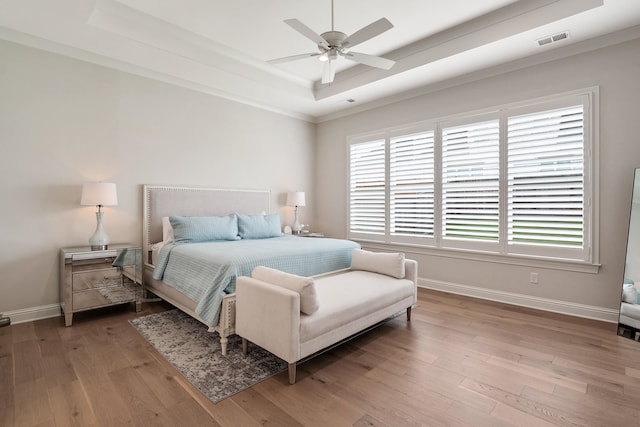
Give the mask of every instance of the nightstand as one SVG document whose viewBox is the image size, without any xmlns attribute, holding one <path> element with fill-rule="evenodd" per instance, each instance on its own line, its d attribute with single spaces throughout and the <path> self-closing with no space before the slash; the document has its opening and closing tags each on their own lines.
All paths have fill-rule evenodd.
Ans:
<svg viewBox="0 0 640 427">
<path fill-rule="evenodd" d="M 63 248 L 60 252 L 60 293 L 61 307 L 64 314 L 66 327 L 72 325 L 73 313 L 103 307 L 126 303 L 135 303 L 136 312 L 140 310 L 141 296 L 141 248 L 121 243 L 120 245 L 109 245 L 109 249 L 105 250 L 92 251 L 89 247 Z"/>
</svg>

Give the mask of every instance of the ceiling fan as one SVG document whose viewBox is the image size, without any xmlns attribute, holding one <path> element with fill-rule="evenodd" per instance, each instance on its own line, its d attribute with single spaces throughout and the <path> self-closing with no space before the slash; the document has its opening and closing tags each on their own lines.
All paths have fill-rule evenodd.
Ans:
<svg viewBox="0 0 640 427">
<path fill-rule="evenodd" d="M 317 44 L 319 52 L 307 53 L 280 58 L 266 61 L 271 64 L 282 63 L 312 57 L 316 57 L 325 62 L 321 82 L 325 84 L 333 82 L 335 75 L 335 62 L 339 56 L 372 67 L 388 70 L 394 65 L 395 61 L 380 57 L 357 52 L 351 52 L 349 49 L 372 38 L 394 27 L 385 17 L 380 19 L 362 28 L 349 36 L 342 32 L 334 30 L 334 9 L 332 0 L 331 5 L 331 31 L 318 34 L 300 21 L 296 19 L 288 19 L 284 22 L 304 36 Z"/>
</svg>

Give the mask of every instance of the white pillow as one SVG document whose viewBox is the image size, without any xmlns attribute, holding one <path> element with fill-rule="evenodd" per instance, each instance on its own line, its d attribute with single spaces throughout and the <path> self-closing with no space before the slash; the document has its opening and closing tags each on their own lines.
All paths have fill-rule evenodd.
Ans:
<svg viewBox="0 0 640 427">
<path fill-rule="evenodd" d="M 623 284 L 623 293 L 622 298 L 624 302 L 631 304 L 636 304 L 637 302 L 637 291 L 634 284 L 632 283 L 626 283 L 628 284 Z"/>
<path fill-rule="evenodd" d="M 353 249 L 352 253 L 351 268 L 355 270 L 363 270 L 383 274 L 400 279 L 405 277 L 405 253 L 380 253 L 372 252 L 360 249 Z"/>
<path fill-rule="evenodd" d="M 313 278 L 300 276 L 263 266 L 257 266 L 252 272 L 252 277 L 256 279 L 300 293 L 300 311 L 305 314 L 311 314 L 317 311 L 319 307 Z"/>
<path fill-rule="evenodd" d="M 174 233 L 173 229 L 170 222 L 169 217 L 163 217 L 162 219 L 163 231 L 163 243 L 165 244 L 173 242 L 175 240 Z"/>
</svg>

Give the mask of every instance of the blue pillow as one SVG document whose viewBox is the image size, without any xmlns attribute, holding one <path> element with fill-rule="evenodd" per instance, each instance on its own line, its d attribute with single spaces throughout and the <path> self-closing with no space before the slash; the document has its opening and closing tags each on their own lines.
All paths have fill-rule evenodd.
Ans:
<svg viewBox="0 0 640 427">
<path fill-rule="evenodd" d="M 238 228 L 239 236 L 243 239 L 258 239 L 282 236 L 280 215 L 276 213 L 277 214 L 261 215 L 256 215 L 236 214 L 238 219 Z"/>
<path fill-rule="evenodd" d="M 209 216 L 205 217 L 189 216 L 170 216 L 169 220 L 173 229 L 174 233 L 175 242 L 183 243 L 208 241 L 231 240 L 238 240 L 238 221 L 236 215 L 232 214 L 225 216 Z"/>
</svg>

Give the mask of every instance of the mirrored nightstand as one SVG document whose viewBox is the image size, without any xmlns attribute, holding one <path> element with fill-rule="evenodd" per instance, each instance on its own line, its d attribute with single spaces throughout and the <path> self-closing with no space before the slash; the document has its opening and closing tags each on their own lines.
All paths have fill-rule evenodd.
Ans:
<svg viewBox="0 0 640 427">
<path fill-rule="evenodd" d="M 64 248 L 60 250 L 60 291 L 61 307 L 64 314 L 66 326 L 71 326 L 74 313 L 87 310 L 127 303 L 134 303 L 137 312 L 139 311 L 142 297 L 141 278 L 141 248 L 121 243 L 120 245 L 110 245 L 107 250 L 93 251 L 88 247 Z"/>
</svg>

